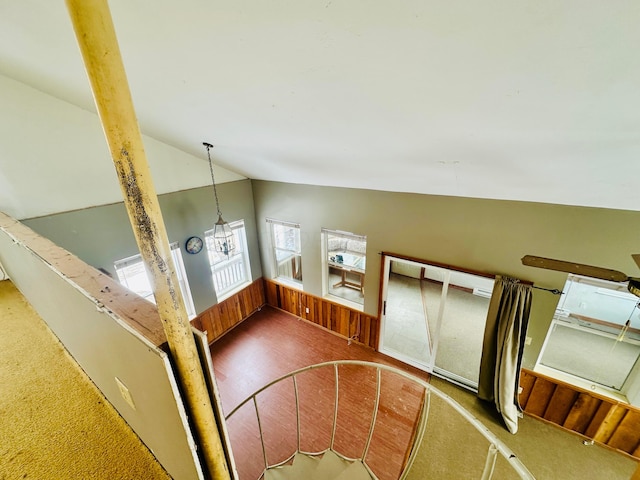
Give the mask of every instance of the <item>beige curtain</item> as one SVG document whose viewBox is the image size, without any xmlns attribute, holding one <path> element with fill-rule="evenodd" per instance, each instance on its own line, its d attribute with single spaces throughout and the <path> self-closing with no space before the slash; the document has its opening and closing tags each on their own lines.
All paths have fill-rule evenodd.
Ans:
<svg viewBox="0 0 640 480">
<path fill-rule="evenodd" d="M 478 390 L 478 398 L 495 402 L 496 408 L 500 412 L 509 431 L 516 434 L 520 412 L 518 396 L 520 369 L 531 304 L 532 294 L 531 286 L 521 284 L 519 280 L 506 277 L 496 276 L 495 283 L 486 322 Z"/>
</svg>

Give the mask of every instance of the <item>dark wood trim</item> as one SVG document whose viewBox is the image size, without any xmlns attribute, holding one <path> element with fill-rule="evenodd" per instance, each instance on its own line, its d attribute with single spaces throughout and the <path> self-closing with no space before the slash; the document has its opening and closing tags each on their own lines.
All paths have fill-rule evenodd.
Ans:
<svg viewBox="0 0 640 480">
<path fill-rule="evenodd" d="M 488 278 L 494 279 L 497 274 L 484 272 L 479 271 L 433 261 L 426 259 L 422 259 L 399 254 L 395 253 L 382 251 L 380 254 L 383 258 L 383 263 L 385 256 L 393 257 L 398 259 L 416 262 L 430 265 L 464 273 L 466 273 Z M 529 285 L 533 285 L 533 282 L 526 280 L 519 279 L 521 284 Z"/>
</svg>

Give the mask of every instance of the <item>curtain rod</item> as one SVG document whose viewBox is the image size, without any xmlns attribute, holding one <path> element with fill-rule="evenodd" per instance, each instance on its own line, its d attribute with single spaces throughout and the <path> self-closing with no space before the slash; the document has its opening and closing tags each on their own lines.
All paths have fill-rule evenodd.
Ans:
<svg viewBox="0 0 640 480">
<path fill-rule="evenodd" d="M 555 295 L 560 295 L 564 294 L 564 292 L 560 290 L 556 289 L 550 289 L 542 287 L 536 286 L 537 285 L 532 285 L 532 288 L 547 291 Z"/>
</svg>

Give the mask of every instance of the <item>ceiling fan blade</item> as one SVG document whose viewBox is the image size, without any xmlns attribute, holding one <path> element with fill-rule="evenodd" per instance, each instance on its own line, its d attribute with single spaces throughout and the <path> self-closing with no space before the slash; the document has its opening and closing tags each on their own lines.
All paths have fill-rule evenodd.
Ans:
<svg viewBox="0 0 640 480">
<path fill-rule="evenodd" d="M 633 259 L 639 268 L 640 268 L 640 254 L 633 254 L 631 255 Z"/>
<path fill-rule="evenodd" d="M 630 278 L 622 272 L 614 270 L 593 266 L 564 261 L 527 255 L 522 258 L 523 265 L 570 273 L 617 282 L 625 282 Z"/>
</svg>

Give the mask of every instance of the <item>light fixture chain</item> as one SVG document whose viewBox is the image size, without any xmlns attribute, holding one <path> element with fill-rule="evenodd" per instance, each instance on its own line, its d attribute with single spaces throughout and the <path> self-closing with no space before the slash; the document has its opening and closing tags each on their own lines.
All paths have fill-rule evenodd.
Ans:
<svg viewBox="0 0 640 480">
<path fill-rule="evenodd" d="M 209 163 L 210 171 L 213 185 L 215 202 L 216 202 L 217 212 L 218 216 L 221 216 L 221 212 L 218 198 L 216 185 L 210 152 L 211 144 L 205 143 L 202 144 L 204 144 L 207 150 L 208 159 Z"/>
</svg>

